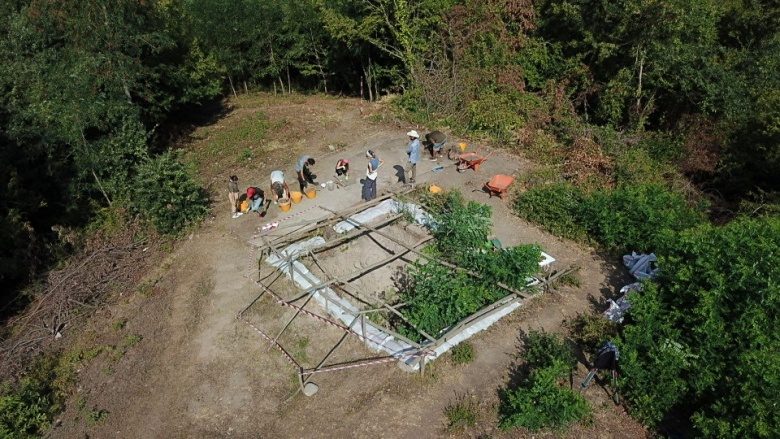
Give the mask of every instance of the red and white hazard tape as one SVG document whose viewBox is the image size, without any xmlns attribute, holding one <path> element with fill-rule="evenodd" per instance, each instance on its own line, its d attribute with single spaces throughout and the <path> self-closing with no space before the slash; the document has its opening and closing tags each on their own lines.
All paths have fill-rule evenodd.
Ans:
<svg viewBox="0 0 780 439">
<path fill-rule="evenodd" d="M 293 218 L 309 211 L 316 208 L 320 208 L 320 205 L 314 205 L 299 211 L 286 217 L 285 217 L 273 222 L 277 225 L 285 221 L 287 221 Z M 263 228 L 271 224 L 271 223 L 263 225 L 257 227 L 251 239 L 256 239 L 261 233 L 265 231 Z M 271 231 L 277 228 L 274 227 L 267 230 L 267 231 Z"/>
<path fill-rule="evenodd" d="M 265 338 L 280 350 L 286 359 L 293 365 L 300 370 L 302 368 L 283 347 L 276 341 L 261 330 L 251 323 L 245 319 L 245 322 L 263 337 Z"/>
<path fill-rule="evenodd" d="M 415 354 L 413 355 L 398 357 L 388 357 L 379 359 L 372 361 L 368 361 L 360 363 L 338 366 L 322 367 L 324 368 L 316 369 L 304 370 L 299 373 L 301 375 L 309 375 L 324 372 L 330 372 L 360 367 L 386 363 L 397 361 L 402 361 L 406 359 L 413 358 L 422 357 L 422 354 Z"/>
</svg>

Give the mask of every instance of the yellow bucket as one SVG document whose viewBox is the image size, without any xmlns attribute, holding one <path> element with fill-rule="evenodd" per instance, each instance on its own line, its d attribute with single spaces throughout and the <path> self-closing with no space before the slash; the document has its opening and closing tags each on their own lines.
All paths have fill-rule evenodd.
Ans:
<svg viewBox="0 0 780 439">
<path fill-rule="evenodd" d="M 279 199 L 278 203 L 281 210 L 285 212 L 289 211 L 291 208 L 291 201 L 288 199 Z"/>
<path fill-rule="evenodd" d="M 432 185 L 429 187 L 429 191 L 432 193 L 436 194 L 441 193 L 443 189 L 440 187 L 436 185 Z"/>
<path fill-rule="evenodd" d="M 290 194 L 291 199 L 293 203 L 299 203 L 302 201 L 303 195 L 301 192 L 296 191 L 292 191 Z"/>
<path fill-rule="evenodd" d="M 463 142 L 462 142 L 458 144 L 459 148 L 461 151 L 465 151 L 467 147 L 467 144 Z"/>
<path fill-rule="evenodd" d="M 304 192 L 307 198 L 311 199 L 315 198 L 317 194 L 317 190 L 315 188 L 311 187 L 306 187 L 304 190 Z"/>
</svg>

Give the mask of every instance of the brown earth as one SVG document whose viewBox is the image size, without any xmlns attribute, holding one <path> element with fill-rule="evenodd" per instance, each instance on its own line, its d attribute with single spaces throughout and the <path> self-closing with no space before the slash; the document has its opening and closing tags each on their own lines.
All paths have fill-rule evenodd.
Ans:
<svg viewBox="0 0 780 439">
<path fill-rule="evenodd" d="M 595 412 L 590 425 L 576 425 L 567 431 L 531 434 L 520 429 L 503 432 L 496 427 L 498 391 L 506 384 L 519 347 L 518 334 L 531 328 L 563 333 L 562 324 L 580 313 L 587 313 L 626 282 L 623 269 L 585 247 L 553 237 L 512 215 L 505 201 L 489 197 L 480 188 L 494 173 L 520 174 L 531 168 L 529 160 L 496 150 L 477 172 L 457 173 L 451 163 L 423 161 L 418 167 L 418 181 L 460 188 L 468 198 L 492 205 L 495 233 L 505 246 L 535 242 L 557 259 L 556 269 L 578 264 L 581 287 L 561 287 L 556 294 L 544 294 L 471 339 L 477 357 L 471 364 L 455 366 L 445 356 L 428 365 L 425 376 L 406 373 L 392 363 L 316 375 L 319 392 L 310 398 L 297 393 L 296 370 L 237 314 L 261 294 L 255 280 L 273 273 L 269 266 L 258 267 L 255 245 L 259 227 L 278 220 L 281 226 L 269 235 L 280 235 L 329 213 L 323 207 L 336 210 L 360 203 L 360 172 L 365 165 L 364 151 L 371 147 L 385 162 L 379 177 L 379 192 L 400 189 L 396 167 L 405 165 L 406 130 L 413 128 L 425 133 L 425 127 L 405 125 L 385 114 L 381 106 L 360 106 L 359 101 L 321 97 L 276 98 L 271 96 L 251 96 L 230 101 L 232 111 L 212 125 L 196 129 L 186 147 L 189 159 L 201 168 L 201 177 L 214 193 L 213 216 L 179 243 L 147 278 L 146 287 L 119 297 L 97 311 L 86 327 L 63 338 L 73 349 L 120 343 L 133 335 L 142 336 L 117 354 L 104 353 L 80 363 L 77 390 L 50 436 L 58 438 L 160 437 L 323 438 L 348 437 L 499 437 L 639 438 L 651 435 L 613 402 L 604 388 L 594 383 L 585 393 Z M 321 191 L 314 200 L 306 199 L 286 214 L 272 205 L 265 219 L 250 214 L 231 220 L 224 186 L 229 174 L 238 174 L 242 185 L 267 186 L 268 174 L 277 167 L 286 171 L 291 186 L 295 186 L 293 162 L 303 152 L 316 157 L 320 182 L 330 179 L 329 171 L 338 157 L 347 157 L 354 163 L 351 185 L 334 191 Z M 297 361 L 312 367 L 343 334 L 310 318 L 299 317 L 280 340 Z M 293 313 L 266 297 L 259 299 L 243 317 L 273 335 Z M 445 408 L 463 397 L 473 399 L 480 406 L 477 426 L 452 432 L 446 428 Z M 349 338 L 335 359 L 369 355 L 359 341 Z M 244 127 L 261 121 L 270 132 L 262 141 L 253 138 Z M 296 289 L 283 277 L 274 286 L 291 295 Z M 581 364 L 573 384 L 581 382 L 588 370 Z M 430 172 L 438 164 L 448 165 L 441 173 Z"/>
</svg>

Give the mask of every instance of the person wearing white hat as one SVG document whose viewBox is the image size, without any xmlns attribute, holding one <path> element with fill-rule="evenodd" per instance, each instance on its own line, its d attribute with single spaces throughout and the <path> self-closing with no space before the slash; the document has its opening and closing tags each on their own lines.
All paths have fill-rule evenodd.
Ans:
<svg viewBox="0 0 780 439">
<path fill-rule="evenodd" d="M 419 135 L 416 130 L 412 130 L 406 134 L 410 138 L 410 143 L 406 150 L 408 157 L 408 164 L 404 172 L 405 183 L 414 184 L 416 179 L 416 168 L 417 164 L 420 160 L 421 150 L 421 144 L 419 140 Z M 410 178 L 405 178 L 410 175 Z"/>
</svg>

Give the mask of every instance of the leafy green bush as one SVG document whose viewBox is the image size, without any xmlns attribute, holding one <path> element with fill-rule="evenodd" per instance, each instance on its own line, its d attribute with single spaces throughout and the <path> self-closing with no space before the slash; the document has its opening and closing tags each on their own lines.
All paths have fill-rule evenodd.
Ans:
<svg viewBox="0 0 780 439">
<path fill-rule="evenodd" d="M 521 426 L 533 431 L 548 428 L 562 427 L 587 418 L 590 413 L 590 408 L 582 396 L 563 386 L 574 369 L 577 363 L 572 351 L 572 345 L 558 336 L 541 331 L 531 331 L 521 336 L 524 344 L 519 357 L 524 360 L 517 372 L 523 378 L 517 387 L 504 390 L 499 410 L 500 426 L 504 430 L 514 427 Z"/>
<path fill-rule="evenodd" d="M 198 220 L 204 216 L 208 209 L 208 196 L 204 189 L 195 182 L 191 174 L 179 160 L 175 153 L 169 151 L 159 156 L 146 160 L 139 168 L 135 182 L 134 201 L 135 206 L 151 220 L 158 232 L 165 234 L 174 234 L 181 231 L 189 224 Z"/>
<path fill-rule="evenodd" d="M 585 350 L 589 352 L 594 352 L 606 341 L 615 339 L 618 335 L 618 325 L 600 315 L 586 314 L 580 314 L 569 324 L 569 332 L 574 341 Z"/>
<path fill-rule="evenodd" d="M 398 292 L 402 301 L 406 303 L 404 315 L 418 328 L 435 337 L 443 330 L 460 320 L 474 313 L 483 306 L 504 296 L 506 293 L 498 288 L 477 280 L 463 271 L 455 271 L 434 261 L 423 264 L 415 261 L 408 270 L 412 288 Z M 403 326 L 398 329 L 402 335 L 416 341 L 421 341 L 420 335 L 416 331 Z"/>
<path fill-rule="evenodd" d="M 51 401 L 46 392 L 42 390 L 40 383 L 25 377 L 15 389 L 10 383 L 5 382 L 0 390 L 0 438 L 27 438 L 44 432 L 50 426 L 48 411 Z"/>
<path fill-rule="evenodd" d="M 510 138 L 511 132 L 524 126 L 525 122 L 518 113 L 514 102 L 507 93 L 503 93 L 492 90 L 487 90 L 480 94 L 479 98 L 470 102 L 468 107 L 469 129 L 488 133 L 500 140 L 504 140 Z"/>
<path fill-rule="evenodd" d="M 521 357 L 523 358 L 526 369 L 542 368 L 550 366 L 558 361 L 572 369 L 576 366 L 576 359 L 573 354 L 571 343 L 564 340 L 554 334 L 547 333 L 543 331 L 532 331 L 522 335 L 523 346 Z"/>
<path fill-rule="evenodd" d="M 493 250 L 488 244 L 487 238 L 491 230 L 490 207 L 474 202 L 466 203 L 459 192 L 452 191 L 434 198 L 428 203 L 436 225 L 433 234 L 436 239 L 434 249 L 425 251 L 478 273 L 483 278 L 477 278 L 461 270 L 455 270 L 435 261 L 424 263 L 416 262 L 408 268 L 410 283 L 407 289 L 398 294 L 406 306 L 405 316 L 418 328 L 435 337 L 443 330 L 456 322 L 508 294 L 494 284 L 500 282 L 519 288 L 526 287 L 525 278 L 538 270 L 541 251 L 538 246 L 528 245 L 505 250 Z M 411 339 L 420 341 L 417 332 L 405 325 L 399 325 L 399 332 Z"/>
<path fill-rule="evenodd" d="M 576 213 L 584 198 L 583 193 L 570 184 L 560 183 L 552 185 L 532 188 L 515 199 L 514 204 L 515 212 L 521 217 L 529 221 L 540 225 L 549 232 L 556 235 L 575 240 L 580 240 L 584 238 L 584 229 L 577 223 Z"/>
<path fill-rule="evenodd" d="M 702 212 L 688 206 L 683 196 L 672 192 L 662 186 L 650 184 L 648 185 L 622 186 L 610 191 L 606 190 L 598 191 L 584 201 L 576 213 L 577 221 L 602 244 L 608 248 L 623 251 L 635 250 L 642 251 L 655 251 L 658 245 L 660 236 L 666 231 L 681 231 L 704 222 L 705 218 Z"/>
<path fill-rule="evenodd" d="M 475 356 L 473 345 L 467 342 L 462 342 L 451 349 L 451 356 L 453 364 L 466 364 L 471 362 L 474 360 Z"/>
<path fill-rule="evenodd" d="M 548 428 L 560 428 L 585 419 L 590 416 L 590 408 L 583 396 L 560 384 L 566 381 L 572 368 L 560 359 L 554 359 L 551 364 L 544 367 L 533 369 L 530 374 L 518 388 L 503 391 L 499 413 L 499 425 L 502 429 L 507 430 L 513 427 L 524 427 L 532 431 Z"/>
<path fill-rule="evenodd" d="M 623 334 L 621 365 L 626 379 L 623 386 L 635 413 L 652 425 L 671 413 L 675 416 L 689 416 L 703 437 L 735 438 L 749 437 L 767 438 L 780 436 L 780 413 L 776 408 L 777 391 L 780 385 L 780 365 L 776 359 L 780 348 L 780 335 L 777 330 L 780 325 L 780 266 L 776 263 L 780 250 L 780 218 L 746 219 L 742 218 L 722 227 L 704 225 L 676 234 L 670 234 L 658 245 L 663 270 L 658 284 L 651 284 L 633 296 L 631 313 Z"/>
<path fill-rule="evenodd" d="M 490 206 L 470 201 L 466 203 L 459 191 L 449 191 L 441 204 L 434 207 L 432 213 L 436 227 L 433 231 L 433 235 L 436 240 L 436 245 L 443 256 L 453 262 L 458 263 L 463 259 L 462 255 L 466 255 L 475 249 L 483 249 L 492 226 L 490 219 L 492 212 Z"/>
</svg>

